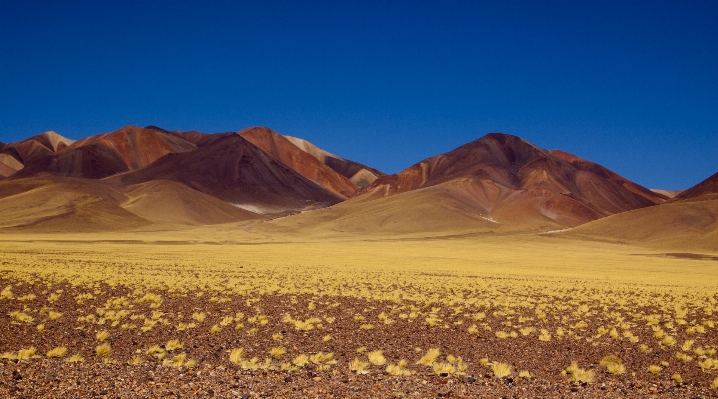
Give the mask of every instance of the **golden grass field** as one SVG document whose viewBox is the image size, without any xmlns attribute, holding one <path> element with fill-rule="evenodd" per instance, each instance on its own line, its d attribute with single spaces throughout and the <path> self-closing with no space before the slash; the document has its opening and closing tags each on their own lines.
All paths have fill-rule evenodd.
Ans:
<svg viewBox="0 0 718 399">
<path fill-rule="evenodd" d="M 233 367 L 248 370 L 266 369 L 290 373 L 309 367 L 318 372 L 411 374 L 511 376 L 553 381 L 606 382 L 625 374 L 652 382 L 688 383 L 708 389 L 718 384 L 718 257 L 704 251 L 702 259 L 689 259 L 646 247 L 574 239 L 553 234 L 446 236 L 439 238 L 407 236 L 390 239 L 371 239 L 348 235 L 283 235 L 243 225 L 164 232 L 153 232 L 47 235 L 7 234 L 0 236 L 0 307 L 4 315 L 0 327 L 17 338 L 0 343 L 3 358 L 42 356 L 112 364 L 163 364 L 169 367 Z M 178 355 L 166 347 L 172 339 L 188 342 L 201 334 L 223 345 L 222 354 L 202 355 L 202 343 Z M 64 341 L 56 329 L 87 332 L 87 338 Z M 569 352 L 555 349 L 564 343 L 574 348 Z M 136 337 L 134 347 L 124 336 Z M 260 343 L 249 349 L 247 341 Z"/>
</svg>

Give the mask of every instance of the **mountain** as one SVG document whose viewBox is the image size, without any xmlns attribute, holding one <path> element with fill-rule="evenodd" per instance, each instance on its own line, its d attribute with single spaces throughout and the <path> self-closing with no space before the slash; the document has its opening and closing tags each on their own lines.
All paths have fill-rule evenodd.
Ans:
<svg viewBox="0 0 718 399">
<path fill-rule="evenodd" d="M 7 177 L 24 168 L 27 163 L 42 158 L 52 155 L 62 150 L 73 143 L 74 141 L 61 136 L 54 131 L 49 131 L 15 143 L 5 144 L 0 144 L 0 176 Z"/>
<path fill-rule="evenodd" d="M 285 137 L 265 127 L 255 127 L 239 131 L 238 134 L 265 152 L 293 170 L 337 196 L 345 199 L 353 195 L 357 188 L 352 182 L 295 145 Z"/>
<path fill-rule="evenodd" d="M 141 168 L 168 154 L 187 152 L 198 148 L 195 144 L 174 135 L 156 129 L 145 129 L 133 126 L 126 126 L 114 132 L 92 136 L 75 142 L 70 145 L 59 150 L 54 154 L 48 154 L 27 162 L 22 172 L 18 173 L 16 177 L 27 177 L 48 174 L 72 177 L 80 177 L 97 179 L 136 169 Z"/>
<path fill-rule="evenodd" d="M 309 154 L 335 171 L 348 179 L 355 185 L 359 187 L 365 187 L 374 182 L 379 177 L 386 174 L 378 170 L 356 162 L 339 157 L 324 150 L 305 140 L 299 138 L 288 136 L 283 136 L 299 148 Z"/>
<path fill-rule="evenodd" d="M 399 173 L 381 177 L 356 195 L 373 199 L 387 197 L 421 189 L 428 191 L 435 186 L 439 190 L 448 190 L 461 196 L 475 211 L 477 216 L 499 222 L 506 221 L 520 224 L 524 220 L 533 219 L 551 221 L 561 226 L 571 227 L 612 214 L 662 203 L 666 198 L 628 180 L 601 166 L 561 151 L 549 151 L 541 149 L 515 136 L 497 133 L 492 133 L 447 153 L 428 158 Z"/>
<path fill-rule="evenodd" d="M 396 174 L 380 177 L 349 200 L 331 207 L 268 223 L 274 228 L 287 232 L 310 232 L 318 234 L 355 233 L 366 235 L 397 235 L 446 236 L 496 233 L 501 234 L 531 233 L 563 230 L 612 214 L 662 203 L 666 198 L 627 180 L 603 167 L 564 152 L 543 150 L 515 136 L 494 133 L 446 153 L 426 159 Z"/>
<path fill-rule="evenodd" d="M 714 199 L 718 199 L 718 172 L 717 172 L 698 184 L 687 190 L 686 190 L 675 196 L 675 200 L 693 200 Z"/>
<path fill-rule="evenodd" d="M 209 144 L 189 152 L 168 155 L 143 168 L 104 179 L 114 187 L 125 187 L 160 180 L 168 180 L 184 184 L 188 187 L 239 207 L 261 213 L 272 214 L 285 214 L 338 203 L 343 199 L 301 175 L 237 134 L 223 136 Z"/>
</svg>

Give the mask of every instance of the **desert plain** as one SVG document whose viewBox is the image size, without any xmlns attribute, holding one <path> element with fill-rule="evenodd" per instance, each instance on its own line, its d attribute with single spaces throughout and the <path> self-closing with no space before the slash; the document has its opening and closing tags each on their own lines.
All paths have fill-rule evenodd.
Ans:
<svg viewBox="0 0 718 399">
<path fill-rule="evenodd" d="M 333 155 L 299 139 L 284 137 L 264 127 L 217 135 L 128 127 L 74 142 L 50 132 L 2 148 L 5 178 L 0 181 L 0 396 L 16 398 L 157 398 L 161 397 L 280 398 L 530 398 L 717 397 L 718 388 L 718 173 L 682 193 L 648 190 L 596 164 L 564 152 L 542 150 L 512 135 L 492 134 L 391 175 Z"/>
</svg>

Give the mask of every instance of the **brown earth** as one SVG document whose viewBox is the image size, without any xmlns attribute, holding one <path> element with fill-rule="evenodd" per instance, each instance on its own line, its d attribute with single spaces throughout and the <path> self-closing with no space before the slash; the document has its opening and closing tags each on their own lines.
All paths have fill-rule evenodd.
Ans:
<svg viewBox="0 0 718 399">
<path fill-rule="evenodd" d="M 123 398 L 177 396 L 271 398 L 434 397 L 527 398 L 545 397 L 612 398 L 674 397 L 679 398 L 718 397 L 718 391 L 709 387 L 712 375 L 700 371 L 695 362 L 685 363 L 672 359 L 670 368 L 661 374 L 679 373 L 684 381 L 678 384 L 665 375 L 653 375 L 646 369 L 666 356 L 659 350 L 644 354 L 625 340 L 603 338 L 601 347 L 582 344 L 569 337 L 542 342 L 533 335 L 502 339 L 484 331 L 472 336 L 466 332 L 468 315 L 442 314 L 444 320 L 465 322 L 448 328 L 427 326 L 420 320 L 395 320 L 390 324 L 377 323 L 373 330 L 361 330 L 352 316 L 359 313 L 371 321 L 396 304 L 347 298 L 331 298 L 336 304 L 322 311 L 322 318 L 334 318 L 319 329 L 303 332 L 281 321 L 281 314 L 298 301 L 299 305 L 292 312 L 296 317 L 312 296 L 261 296 L 256 307 L 245 303 L 244 298 L 231 296 L 229 303 L 210 303 L 193 292 L 164 297 L 160 308 L 133 304 L 132 314 L 160 312 L 157 324 L 148 332 L 77 321 L 88 314 L 85 310 L 117 297 L 133 297 L 130 289 L 97 285 L 92 302 L 80 306 L 73 298 L 87 290 L 64 283 L 52 285 L 52 290 L 62 290 L 63 294 L 50 308 L 63 314 L 59 319 L 46 321 L 42 333 L 31 324 L 9 322 L 5 317 L 0 324 L 0 352 L 36 347 L 38 358 L 23 360 L 0 360 L 0 395 L 16 398 L 72 398 L 80 396 Z M 275 367 L 303 353 L 331 352 L 338 363 L 320 371 L 311 363 L 294 371 L 244 369 L 228 360 L 232 348 L 243 348 L 245 360 L 256 356 L 262 364 L 272 347 L 285 346 L 288 353 L 272 359 Z M 407 358 L 411 376 L 392 376 L 384 371 L 385 365 L 368 367 L 368 374 L 358 376 L 347 368 L 353 358 L 366 358 L 366 353 L 356 353 L 359 347 L 382 350 L 388 365 Z M 439 348 L 442 357 L 452 354 L 462 356 L 468 367 L 464 375 L 439 374 L 415 362 L 429 348 Z M 181 353 L 198 363 L 192 367 L 171 367 L 145 353 L 149 347 L 177 339 L 182 347 L 165 353 L 166 360 Z M 595 370 L 596 382 L 582 384 L 570 382 L 559 372 L 573 361 Z M 617 355 L 630 373 L 612 376 L 597 362 L 607 355 Z M 479 363 L 481 357 L 510 364 L 514 368 L 511 377 L 496 378 L 490 368 Z M 67 356 L 78 353 L 85 359 L 83 363 L 68 363 L 61 359 L 46 359 L 45 353 L 60 345 L 67 347 Z M 108 364 L 95 354 L 96 332 L 110 330 L 109 338 L 103 341 L 112 348 Z M 234 322 L 211 334 L 210 327 L 227 315 L 234 316 L 238 311 L 245 315 L 241 329 L 237 329 Z M 178 323 L 194 321 L 189 315 L 198 308 L 207 314 L 207 320 L 181 332 L 175 327 Z M 16 294 L 44 296 L 42 283 L 15 287 Z M 483 322 L 496 330 L 505 329 L 502 315 L 487 311 Z M 259 309 L 270 317 L 268 325 L 253 324 L 247 319 Z M 562 323 L 550 319 L 543 326 L 553 332 Z M 652 342 L 651 330 L 637 334 L 643 342 Z M 716 329 L 709 329 L 701 339 L 714 341 Z M 518 370 L 531 370 L 531 378 L 518 378 Z M 137 355 L 143 363 L 135 366 L 127 365 Z M 514 316 L 535 316 L 531 311 Z M 136 324 L 126 316 L 122 323 Z M 588 323 L 603 323 L 588 317 Z M 648 313 L 661 311 L 657 309 L 644 309 Z M 326 341 L 321 338 L 328 335 L 333 339 Z M 281 333 L 281 342 L 273 337 Z"/>
</svg>

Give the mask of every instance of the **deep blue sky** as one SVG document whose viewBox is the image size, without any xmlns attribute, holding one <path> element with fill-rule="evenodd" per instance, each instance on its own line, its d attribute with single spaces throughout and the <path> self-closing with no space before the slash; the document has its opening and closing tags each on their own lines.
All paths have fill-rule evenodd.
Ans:
<svg viewBox="0 0 718 399">
<path fill-rule="evenodd" d="M 330 151 L 392 173 L 434 154 L 445 152 L 494 130 L 518 135 L 543 148 L 562 149 L 601 164 L 647 187 L 673 189 L 690 187 L 718 170 L 718 1 L 517 1 L 292 2 L 64 1 L 0 1 L 0 141 L 15 141 L 50 129 L 74 139 L 131 125 L 156 125 L 172 130 L 231 131 L 262 124 L 285 134 L 303 137 Z"/>
</svg>

